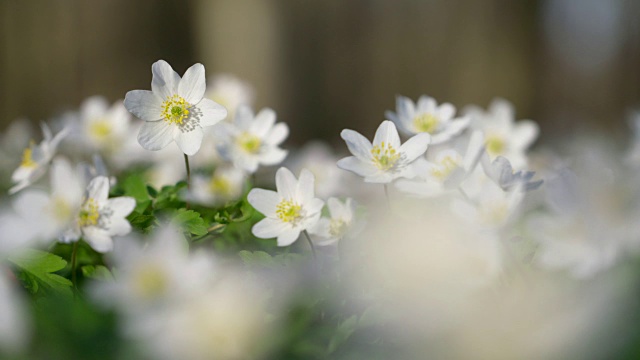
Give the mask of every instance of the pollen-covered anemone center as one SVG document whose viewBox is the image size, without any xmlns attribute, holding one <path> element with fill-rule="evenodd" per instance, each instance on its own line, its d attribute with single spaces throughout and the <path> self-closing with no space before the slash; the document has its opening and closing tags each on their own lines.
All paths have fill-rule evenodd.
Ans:
<svg viewBox="0 0 640 360">
<path fill-rule="evenodd" d="M 165 120 L 171 123 L 180 125 L 184 123 L 185 119 L 187 119 L 190 113 L 189 108 L 192 106 L 185 99 L 178 95 L 174 95 L 169 97 L 163 102 L 162 107 L 162 115 Z"/>
<path fill-rule="evenodd" d="M 101 140 L 107 137 L 111 134 L 112 130 L 112 126 L 108 119 L 101 119 L 92 122 L 89 126 L 89 132 L 92 138 L 97 140 Z"/>
<path fill-rule="evenodd" d="M 342 237 L 346 231 L 348 227 L 348 223 L 346 222 L 342 219 L 333 219 L 330 221 L 329 228 L 329 234 L 333 237 Z"/>
<path fill-rule="evenodd" d="M 431 175 L 441 181 L 444 181 L 459 165 L 459 159 L 453 156 L 448 155 L 443 158 L 437 165 L 439 165 L 431 169 Z"/>
<path fill-rule="evenodd" d="M 437 117 L 429 113 L 423 113 L 414 117 L 413 122 L 414 128 L 419 132 L 425 132 L 431 134 L 436 131 L 440 122 Z"/>
<path fill-rule="evenodd" d="M 253 154 L 258 153 L 260 149 L 262 144 L 261 139 L 257 136 L 247 132 L 243 132 L 237 139 L 237 142 L 241 149 L 248 153 Z"/>
<path fill-rule="evenodd" d="M 282 200 L 276 207 L 276 216 L 284 222 L 291 223 L 295 223 L 299 221 L 302 217 L 302 206 L 296 203 L 291 200 Z"/>
<path fill-rule="evenodd" d="M 231 194 L 232 190 L 232 186 L 230 182 L 226 178 L 219 176 L 214 176 L 211 180 L 209 186 L 212 193 L 223 195 L 227 195 Z"/>
<path fill-rule="evenodd" d="M 392 145 L 384 142 L 381 142 L 380 144 L 373 147 L 371 151 L 372 156 L 374 164 L 381 170 L 385 171 L 390 169 L 394 167 L 399 159 L 400 159 L 400 155 Z"/>
<path fill-rule="evenodd" d="M 22 156 L 22 160 L 20 165 L 23 167 L 27 167 L 32 168 L 37 166 L 37 163 L 33 160 L 32 155 L 32 151 L 33 151 L 31 146 L 30 146 L 26 148 L 25 149 Z"/>
<path fill-rule="evenodd" d="M 504 153 L 506 146 L 506 144 L 503 137 L 498 135 L 491 135 L 487 137 L 486 142 L 486 148 L 488 152 L 492 155 L 499 155 Z"/>
<path fill-rule="evenodd" d="M 97 203 L 94 199 L 90 198 L 85 201 L 82 207 L 79 214 L 79 218 L 78 222 L 80 227 L 84 227 L 93 226 L 97 225 L 100 217 L 99 209 Z"/>
</svg>

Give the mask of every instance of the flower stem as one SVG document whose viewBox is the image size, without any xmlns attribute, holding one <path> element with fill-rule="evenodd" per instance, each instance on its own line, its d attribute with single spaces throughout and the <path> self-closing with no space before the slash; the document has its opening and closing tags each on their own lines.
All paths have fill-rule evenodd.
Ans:
<svg viewBox="0 0 640 360">
<path fill-rule="evenodd" d="M 307 240 L 313 254 L 314 260 L 315 261 L 317 262 L 317 257 L 316 252 L 309 235 L 307 231 L 308 230 L 304 230 L 303 232 Z"/>
<path fill-rule="evenodd" d="M 77 261 L 77 251 L 80 240 L 78 239 L 74 244 L 73 246 L 71 258 L 72 283 L 74 288 L 77 289 L 76 269 Z"/>
<path fill-rule="evenodd" d="M 184 157 L 186 169 L 186 175 L 187 189 L 190 190 L 191 186 L 191 182 L 190 167 L 188 155 L 184 154 Z M 190 205 L 188 200 L 187 199 L 185 206 L 188 211 L 190 209 Z"/>
</svg>

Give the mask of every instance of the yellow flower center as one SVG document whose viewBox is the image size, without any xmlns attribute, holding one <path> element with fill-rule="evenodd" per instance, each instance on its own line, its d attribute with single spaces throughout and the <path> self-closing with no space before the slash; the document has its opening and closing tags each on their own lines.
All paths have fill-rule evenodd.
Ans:
<svg viewBox="0 0 640 360">
<path fill-rule="evenodd" d="M 72 217 L 72 209 L 69 203 L 59 196 L 55 196 L 52 201 L 48 206 L 48 210 L 52 213 L 57 220 L 61 221 L 66 221 Z"/>
<path fill-rule="evenodd" d="M 434 177 L 441 181 L 445 180 L 451 173 L 455 169 L 459 166 L 458 160 L 451 156 L 445 156 L 439 163 L 440 167 L 432 168 L 431 173 Z"/>
<path fill-rule="evenodd" d="M 94 199 L 90 198 L 86 200 L 81 209 L 78 217 L 79 217 L 78 223 L 80 227 L 84 227 L 93 226 L 97 225 L 100 215 L 97 203 Z"/>
<path fill-rule="evenodd" d="M 185 99 L 178 95 L 173 95 L 165 100 L 162 105 L 162 115 L 165 120 L 173 124 L 181 125 L 184 121 L 189 115 L 190 111 L 188 110 L 191 106 Z"/>
<path fill-rule="evenodd" d="M 209 185 L 210 187 L 211 192 L 218 194 L 225 195 L 229 195 L 231 192 L 232 187 L 230 182 L 225 178 L 219 176 L 217 177 L 213 177 Z"/>
<path fill-rule="evenodd" d="M 89 126 L 89 133 L 91 137 L 95 140 L 102 140 L 110 135 L 112 131 L 112 126 L 108 119 L 102 119 L 91 122 Z"/>
<path fill-rule="evenodd" d="M 506 146 L 506 144 L 503 137 L 496 135 L 491 135 L 487 137 L 486 142 L 486 148 L 489 153 L 490 154 L 496 156 L 494 155 L 499 155 L 504 153 Z"/>
<path fill-rule="evenodd" d="M 237 142 L 241 148 L 247 153 L 254 154 L 258 153 L 261 147 L 261 142 L 260 138 L 255 135 L 251 134 L 247 132 L 243 132 L 237 139 Z"/>
<path fill-rule="evenodd" d="M 385 171 L 393 168 L 396 163 L 399 159 L 400 155 L 393 146 L 385 142 L 381 142 L 380 145 L 377 145 L 372 148 L 371 153 L 373 157 L 373 161 L 376 166 L 381 170 Z"/>
<path fill-rule="evenodd" d="M 282 200 L 276 207 L 276 214 L 278 218 L 285 222 L 290 223 L 294 223 L 302 218 L 301 209 L 301 205 L 297 204 L 290 200 Z"/>
<path fill-rule="evenodd" d="M 37 166 L 37 164 L 32 158 L 32 147 L 30 146 L 26 148 L 25 149 L 23 153 L 21 165 L 19 166 L 32 168 Z"/>
<path fill-rule="evenodd" d="M 439 124 L 439 119 L 433 115 L 429 113 L 424 113 L 416 116 L 413 120 L 413 124 L 415 129 L 419 132 L 425 132 L 430 134 L 436 131 Z"/>
<path fill-rule="evenodd" d="M 347 223 L 341 219 L 333 219 L 330 221 L 329 228 L 329 232 L 332 237 L 339 237 L 343 236 L 346 231 L 348 227 Z"/>
<path fill-rule="evenodd" d="M 157 266 L 152 265 L 148 265 L 138 270 L 134 277 L 134 284 L 135 290 L 139 296 L 145 299 L 150 299 L 162 295 L 167 290 L 168 284 L 166 275 L 162 269 Z"/>
</svg>

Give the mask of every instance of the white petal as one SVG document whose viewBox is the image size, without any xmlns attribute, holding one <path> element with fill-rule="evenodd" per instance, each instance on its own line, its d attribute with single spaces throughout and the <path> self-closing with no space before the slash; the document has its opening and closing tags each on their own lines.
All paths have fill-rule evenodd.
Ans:
<svg viewBox="0 0 640 360">
<path fill-rule="evenodd" d="M 81 117 L 83 121 L 85 121 L 103 117 L 106 113 L 109 107 L 107 100 L 101 96 L 92 96 L 83 101 L 80 108 Z"/>
<path fill-rule="evenodd" d="M 82 229 L 83 234 L 83 238 L 96 252 L 104 253 L 112 251 L 113 247 L 113 242 L 107 231 L 103 229 L 91 226 L 93 227 L 87 227 Z"/>
<path fill-rule="evenodd" d="M 199 124 L 203 127 L 216 125 L 227 117 L 227 109 L 221 105 L 209 99 L 203 98 L 196 106 L 199 110 Z"/>
<path fill-rule="evenodd" d="M 305 208 L 305 209 L 308 213 L 307 212 L 307 216 L 312 216 L 320 213 L 322 209 L 324 206 L 324 201 L 318 198 L 314 198 L 309 201 Z"/>
<path fill-rule="evenodd" d="M 196 104 L 201 101 L 204 95 L 206 87 L 205 80 L 205 69 L 203 65 L 198 63 L 188 68 L 179 82 L 177 92 L 182 97 L 190 104 Z"/>
<path fill-rule="evenodd" d="M 297 186 L 298 186 L 298 199 L 300 199 L 304 202 L 310 201 L 314 198 L 314 194 L 315 178 L 312 172 L 306 169 L 302 169 L 299 178 Z"/>
<path fill-rule="evenodd" d="M 284 232 L 290 227 L 285 223 L 279 220 L 270 218 L 266 218 L 255 224 L 252 228 L 253 235 L 259 238 L 266 239 L 273 238 L 278 236 Z"/>
<path fill-rule="evenodd" d="M 33 218 L 34 214 L 38 214 L 49 202 L 49 196 L 45 192 L 37 190 L 28 190 L 16 196 L 16 198 L 13 201 L 12 205 L 17 214 L 26 219 Z"/>
<path fill-rule="evenodd" d="M 425 153 L 431 141 L 431 136 L 426 133 L 421 133 L 412 137 L 401 146 L 399 150 L 405 156 L 404 159 L 405 162 L 409 163 L 413 161 L 417 158 Z"/>
<path fill-rule="evenodd" d="M 539 126 L 535 122 L 531 121 L 519 121 L 515 126 L 512 133 L 511 137 L 511 141 L 515 149 L 525 150 L 536 140 L 539 133 Z"/>
<path fill-rule="evenodd" d="M 258 156 L 258 159 L 261 164 L 268 165 L 276 165 L 281 163 L 285 159 L 288 154 L 288 151 L 275 147 L 269 148 L 269 150 Z"/>
<path fill-rule="evenodd" d="M 269 108 L 265 108 L 260 111 L 255 117 L 252 123 L 250 128 L 250 132 L 261 138 L 265 137 L 269 131 L 275 123 L 276 119 L 276 114 L 273 110 Z"/>
<path fill-rule="evenodd" d="M 159 60 L 152 65 L 152 84 L 151 86 L 154 93 L 163 100 L 176 94 L 178 86 L 180 82 L 180 77 L 165 60 Z"/>
<path fill-rule="evenodd" d="M 346 129 L 341 132 L 341 137 L 345 141 L 350 152 L 355 156 L 363 161 L 367 161 L 371 159 L 371 155 L 372 145 L 370 141 L 358 132 L 348 129 Z"/>
<path fill-rule="evenodd" d="M 87 188 L 88 197 L 96 200 L 100 203 L 107 201 L 109 192 L 109 179 L 103 176 L 99 176 L 91 180 Z"/>
<path fill-rule="evenodd" d="M 200 148 L 204 134 L 202 128 L 197 126 L 190 131 L 183 132 L 181 131 L 176 131 L 174 137 L 177 144 L 179 146 L 183 153 L 190 156 L 196 154 Z"/>
<path fill-rule="evenodd" d="M 291 229 L 285 231 L 278 236 L 277 241 L 277 245 L 281 247 L 290 245 L 297 240 L 300 234 L 300 231 L 296 229 Z"/>
<path fill-rule="evenodd" d="M 82 181 L 76 169 L 73 169 L 69 161 L 64 158 L 56 158 L 53 162 L 51 172 L 51 182 L 52 192 L 57 195 L 72 203 L 79 203 L 83 195 L 84 195 L 86 183 Z"/>
<path fill-rule="evenodd" d="M 108 233 L 111 236 L 125 236 L 131 232 L 131 226 L 127 219 L 120 217 L 112 217 Z"/>
<path fill-rule="evenodd" d="M 288 169 L 284 167 L 280 167 L 276 173 L 276 185 L 277 191 L 284 199 L 291 200 L 297 200 L 296 196 L 297 194 L 297 180 L 292 172 Z"/>
<path fill-rule="evenodd" d="M 107 205 L 113 212 L 112 216 L 114 217 L 123 218 L 128 216 L 134 209 L 136 205 L 136 202 L 134 198 L 130 197 L 122 196 L 124 197 L 119 197 L 113 198 L 108 200 Z"/>
<path fill-rule="evenodd" d="M 438 107 L 437 114 L 440 120 L 443 121 L 447 121 L 451 119 L 454 116 L 455 112 L 455 108 L 452 104 L 448 103 L 443 103 Z"/>
<path fill-rule="evenodd" d="M 393 122 L 386 120 L 380 124 L 377 130 L 374 138 L 373 145 L 379 145 L 383 142 L 391 146 L 397 150 L 400 146 L 400 139 L 396 127 Z"/>
<path fill-rule="evenodd" d="M 138 141 L 142 147 L 148 150 L 156 151 L 164 148 L 173 141 L 173 135 L 174 127 L 166 121 L 155 121 L 153 122 L 145 122 L 142 126 L 138 135 Z"/>
<path fill-rule="evenodd" d="M 255 188 L 248 193 L 247 200 L 256 210 L 268 217 L 276 217 L 276 207 L 282 199 L 278 193 L 273 191 Z"/>
<path fill-rule="evenodd" d="M 332 218 L 344 218 L 346 214 L 345 215 L 346 211 L 344 211 L 344 205 L 339 199 L 332 197 L 327 200 L 327 207 Z"/>
<path fill-rule="evenodd" d="M 354 156 L 350 156 L 342 159 L 337 162 L 338 167 L 344 170 L 350 171 L 356 174 L 364 177 L 371 176 L 377 174 L 381 171 L 372 164 L 373 163 L 368 162 L 364 162 Z"/>
<path fill-rule="evenodd" d="M 254 116 L 252 109 L 248 106 L 242 105 L 238 107 L 235 113 L 234 121 L 233 121 L 235 125 L 239 128 L 243 130 L 248 130 L 253 120 Z"/>
<path fill-rule="evenodd" d="M 289 127 L 284 123 L 279 123 L 274 125 L 266 136 L 264 140 L 265 143 L 273 145 L 278 145 L 286 139 L 289 134 Z"/>
<path fill-rule="evenodd" d="M 156 121 L 162 119 L 162 101 L 153 92 L 145 90 L 135 90 L 127 92 L 124 102 L 125 108 L 136 117 L 146 121 Z"/>
</svg>

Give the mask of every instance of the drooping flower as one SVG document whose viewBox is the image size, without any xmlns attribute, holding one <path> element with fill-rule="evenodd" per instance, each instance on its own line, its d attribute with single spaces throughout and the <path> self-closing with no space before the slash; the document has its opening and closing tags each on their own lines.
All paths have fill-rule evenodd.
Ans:
<svg viewBox="0 0 640 360">
<path fill-rule="evenodd" d="M 484 154 L 481 160 L 482 168 L 487 176 L 504 190 L 507 191 L 517 187 L 525 191 L 537 189 L 543 182 L 543 180 L 532 180 L 536 173 L 532 171 L 514 171 L 512 166 L 508 159 L 501 156 L 498 156 L 492 163 L 489 159 L 489 155 Z"/>
<path fill-rule="evenodd" d="M 314 226 L 320 217 L 324 202 L 314 196 L 314 176 L 310 171 L 303 169 L 298 180 L 288 169 L 281 167 L 276 174 L 276 182 L 277 192 L 263 189 L 252 189 L 248 195 L 248 201 L 254 208 L 266 216 L 266 218 L 257 223 L 252 229 L 253 234 L 260 238 L 272 238 L 277 237 L 278 246 L 288 246 L 297 240 L 301 232 Z"/>
<path fill-rule="evenodd" d="M 423 95 L 418 100 L 416 104 L 409 98 L 402 96 L 398 96 L 396 100 L 396 112 L 388 111 L 384 115 L 391 120 L 397 125 L 401 132 L 408 136 L 412 136 L 421 133 L 427 133 L 431 134 L 431 144 L 435 145 L 443 143 L 460 134 L 469 125 L 470 119 L 467 117 L 454 118 L 455 112 L 455 108 L 452 104 L 446 103 L 438 105 L 435 99 Z"/>
<path fill-rule="evenodd" d="M 216 169 L 212 176 L 197 175 L 193 177 L 192 186 L 189 196 L 193 201 L 204 205 L 213 206 L 222 205 L 227 202 L 238 198 L 242 195 L 245 183 L 246 177 L 244 172 L 232 166 L 221 166 Z"/>
<path fill-rule="evenodd" d="M 289 131 L 288 126 L 284 123 L 276 123 L 276 113 L 271 109 L 267 108 L 263 109 L 255 115 L 249 107 L 241 106 L 237 111 L 233 122 L 220 124 L 220 129 L 225 136 L 221 136 L 221 142 L 218 147 L 220 153 L 227 161 L 231 161 L 237 167 L 250 173 L 255 172 L 260 165 L 276 165 L 282 162 L 287 155 L 287 151 L 278 146 L 287 138 Z"/>
<path fill-rule="evenodd" d="M 87 187 L 86 193 L 79 211 L 71 225 L 60 240 L 64 242 L 73 242 L 78 241 L 81 237 L 95 250 L 99 252 L 110 252 L 113 248 L 113 243 L 112 236 L 123 236 L 127 234 L 131 231 L 131 226 L 126 218 L 133 210 L 136 204 L 135 199 L 128 197 L 118 197 L 109 199 L 109 178 L 102 176 L 98 176 L 91 181 Z"/>
<path fill-rule="evenodd" d="M 124 104 L 127 110 L 137 117 L 145 121 L 138 135 L 138 141 L 146 149 L 155 151 L 163 148 L 175 141 L 181 150 L 187 155 L 194 155 L 200 148 L 204 134 L 202 128 L 214 125 L 226 117 L 227 113 L 225 108 L 212 100 L 203 97 L 205 92 L 205 70 L 203 64 L 195 64 L 187 70 L 182 78 L 162 59 L 152 65 L 152 91 L 142 90 L 129 91 L 125 97 Z"/>
<path fill-rule="evenodd" d="M 502 156 L 508 159 L 516 170 L 522 169 L 528 164 L 526 153 L 531 144 L 535 141 L 539 133 L 539 128 L 537 124 L 530 120 L 525 120 L 515 123 L 515 119 L 514 110 L 512 104 L 502 99 L 495 99 L 489 106 L 487 111 L 474 106 L 468 107 L 464 110 L 465 114 L 471 117 L 471 127 L 476 130 L 480 130 L 484 133 L 486 148 L 492 160 L 498 156 Z"/>
<path fill-rule="evenodd" d="M 347 198 L 344 202 L 332 197 L 327 200 L 327 206 L 329 213 L 329 217 L 321 217 L 317 224 L 309 231 L 313 234 L 319 236 L 314 239 L 314 243 L 323 246 L 330 245 L 346 237 L 350 237 L 356 235 L 361 228 L 357 226 L 357 222 L 355 217 L 356 207 L 356 203 L 351 198 Z"/>
<path fill-rule="evenodd" d="M 67 135 L 69 129 L 65 128 L 53 136 L 49 127 L 44 123 L 41 124 L 44 138 L 40 144 L 31 143 L 23 152 L 21 165 L 12 173 L 12 181 L 16 184 L 9 190 L 9 194 L 13 194 L 29 186 L 39 179 L 45 174 L 50 162 L 54 156 L 57 148 L 62 139 Z"/>
<path fill-rule="evenodd" d="M 342 159 L 337 163 L 338 167 L 364 177 L 364 182 L 379 183 L 389 183 L 398 178 L 410 178 L 415 176 L 412 164 L 416 159 L 425 153 L 430 143 L 431 138 L 428 133 L 421 133 L 412 137 L 402 145 L 396 128 L 393 122 L 386 120 L 381 123 L 376 132 L 373 143 L 357 132 L 352 130 L 346 129 L 341 132 L 341 136 L 345 141 L 350 152 L 354 155 Z"/>
</svg>

